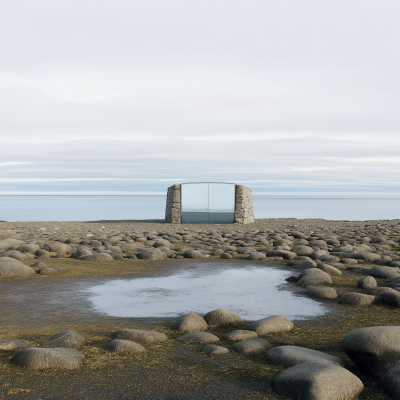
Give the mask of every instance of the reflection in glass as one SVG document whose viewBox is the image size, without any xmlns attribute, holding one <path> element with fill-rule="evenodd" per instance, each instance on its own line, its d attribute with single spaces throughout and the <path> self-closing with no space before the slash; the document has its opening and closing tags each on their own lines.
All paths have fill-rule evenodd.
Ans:
<svg viewBox="0 0 400 400">
<path fill-rule="evenodd" d="M 215 211 L 230 212 L 234 212 L 235 208 L 235 184 L 217 183 L 209 183 L 209 211 L 211 212 Z"/>
<path fill-rule="evenodd" d="M 193 184 L 181 184 L 181 206 L 182 212 L 208 212 L 208 183 L 197 183 Z"/>
</svg>

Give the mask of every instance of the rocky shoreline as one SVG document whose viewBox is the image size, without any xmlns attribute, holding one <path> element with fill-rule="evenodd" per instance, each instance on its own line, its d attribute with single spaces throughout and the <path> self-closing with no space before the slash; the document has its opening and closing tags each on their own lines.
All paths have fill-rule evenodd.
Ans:
<svg viewBox="0 0 400 400">
<path fill-rule="evenodd" d="M 231 350 L 247 357 L 262 355 L 270 363 L 284 367 L 270 381 L 276 390 L 275 395 L 316 399 L 352 399 L 363 393 L 363 388 L 378 384 L 394 399 L 400 391 L 400 327 L 397 321 L 400 307 L 400 220 L 368 221 L 330 221 L 319 219 L 302 220 L 294 219 L 264 219 L 248 225 L 176 225 L 147 221 L 54 222 L 0 222 L 0 276 L 4 278 L 50 275 L 61 276 L 68 267 L 68 259 L 80 261 L 82 265 L 127 262 L 138 264 L 155 260 L 178 259 L 219 259 L 238 262 L 249 260 L 267 265 L 271 261 L 290 269 L 295 273 L 287 280 L 301 289 L 303 295 L 335 303 L 356 314 L 360 310 L 370 309 L 370 316 L 363 319 L 367 323 L 352 325 L 358 329 L 345 330 L 346 321 L 337 328 L 345 333 L 330 351 L 312 350 L 284 338 L 304 328 L 297 328 L 283 316 L 275 316 L 256 321 L 247 326 L 240 322 L 240 317 L 223 310 L 226 323 L 213 322 L 208 316 L 185 316 L 169 329 L 186 332 L 183 337 L 163 336 L 164 340 L 179 339 L 209 344 L 202 350 L 214 357 L 226 357 Z M 104 347 L 108 351 L 145 353 L 146 342 L 141 342 L 136 333 L 135 340 L 113 333 L 114 340 Z M 51 358 L 54 368 L 54 359 L 67 358 L 66 364 L 80 368 L 84 357 L 75 348 L 75 353 L 47 351 L 46 356 Z M 15 365 L 23 365 L 24 357 L 39 357 L 40 348 L 23 349 L 23 357 L 12 354 Z M 227 331 L 222 335 L 212 329 L 239 325 L 241 330 Z M 64 259 L 66 267 L 52 268 L 56 260 L 61 264 Z M 4 338 L 8 347 L 12 338 Z M 74 362 L 69 364 L 68 357 L 73 357 Z M 274 342 L 280 334 L 280 343 Z M 222 346 L 213 344 L 222 340 Z M 152 331 L 143 331 L 145 336 Z"/>
</svg>

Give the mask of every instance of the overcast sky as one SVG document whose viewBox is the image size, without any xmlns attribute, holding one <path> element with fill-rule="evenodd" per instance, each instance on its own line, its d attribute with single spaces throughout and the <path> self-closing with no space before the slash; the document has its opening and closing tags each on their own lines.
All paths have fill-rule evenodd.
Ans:
<svg viewBox="0 0 400 400">
<path fill-rule="evenodd" d="M 196 0 L 58 0 L 0 0 L 0 193 L 59 193 L 66 192 L 165 193 L 168 186 L 174 183 L 197 181 L 224 181 L 244 184 L 252 188 L 254 193 L 400 194 L 400 4 L 398 0 Z"/>
</svg>

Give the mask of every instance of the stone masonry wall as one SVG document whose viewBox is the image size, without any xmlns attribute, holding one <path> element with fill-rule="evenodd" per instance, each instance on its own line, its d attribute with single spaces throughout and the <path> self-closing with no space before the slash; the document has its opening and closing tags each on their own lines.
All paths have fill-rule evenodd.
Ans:
<svg viewBox="0 0 400 400">
<path fill-rule="evenodd" d="M 249 188 L 242 185 L 236 185 L 235 196 L 235 223 L 242 224 L 254 223 L 254 214 L 252 194 L 252 190 Z M 169 187 L 167 193 L 165 220 L 166 223 L 179 224 L 181 223 L 181 185 L 176 184 Z"/>
<path fill-rule="evenodd" d="M 165 220 L 166 223 L 179 224 L 181 223 L 181 185 L 176 184 L 169 187 L 167 193 Z"/>
<path fill-rule="evenodd" d="M 254 212 L 252 194 L 252 190 L 249 188 L 242 185 L 236 185 L 235 211 L 235 223 L 242 224 L 247 224 L 254 223 Z"/>
</svg>

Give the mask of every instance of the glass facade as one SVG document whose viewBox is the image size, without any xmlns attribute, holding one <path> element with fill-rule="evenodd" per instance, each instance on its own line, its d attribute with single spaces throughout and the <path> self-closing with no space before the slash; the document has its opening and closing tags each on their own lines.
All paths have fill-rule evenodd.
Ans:
<svg viewBox="0 0 400 400">
<path fill-rule="evenodd" d="M 182 223 L 234 223 L 235 201 L 235 184 L 227 183 L 186 183 L 181 185 L 181 219 Z"/>
</svg>

